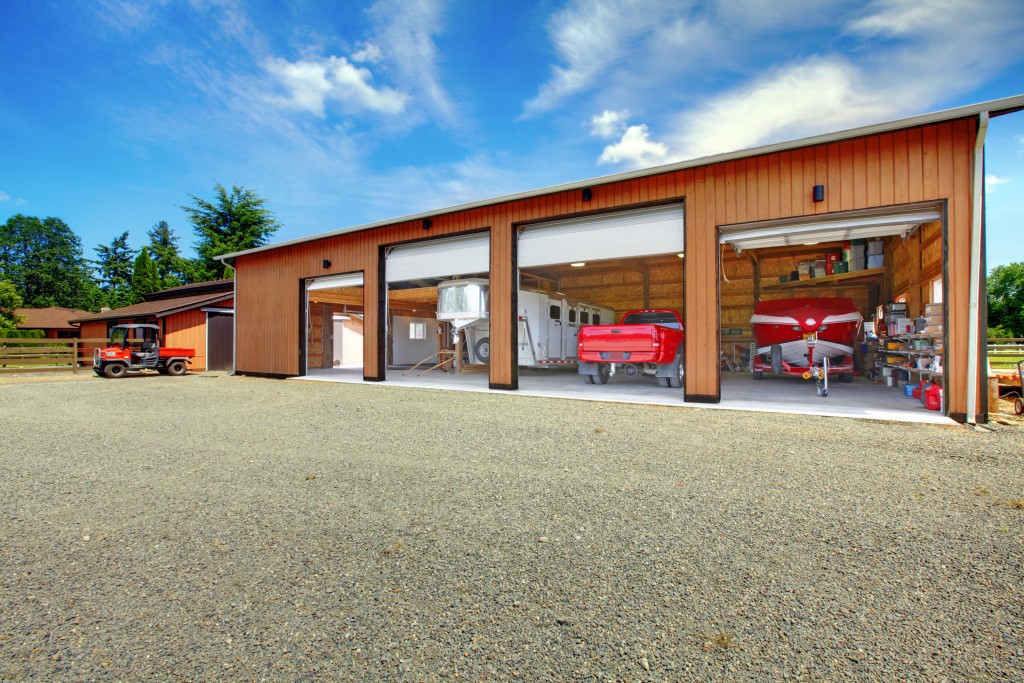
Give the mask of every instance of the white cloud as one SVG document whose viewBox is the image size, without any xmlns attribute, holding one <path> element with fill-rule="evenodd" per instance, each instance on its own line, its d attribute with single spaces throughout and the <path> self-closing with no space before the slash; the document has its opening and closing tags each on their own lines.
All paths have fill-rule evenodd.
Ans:
<svg viewBox="0 0 1024 683">
<path fill-rule="evenodd" d="M 630 111 L 617 111 L 605 110 L 599 115 L 593 116 L 591 120 L 591 135 L 605 139 L 609 139 L 622 134 L 626 127 L 626 122 L 630 114 Z"/>
<path fill-rule="evenodd" d="M 11 196 L 7 193 L 2 191 L 0 191 L 0 202 L 4 202 L 10 200 Z"/>
<path fill-rule="evenodd" d="M 1024 144 L 1024 135 L 1019 135 L 1014 138 L 1019 142 L 1023 144 Z"/>
<path fill-rule="evenodd" d="M 663 163 L 667 160 L 668 150 L 667 145 L 649 140 L 649 131 L 646 125 L 634 125 L 627 128 L 618 142 L 606 147 L 599 158 L 599 163 L 624 163 L 631 168 L 638 168 L 656 165 Z"/>
<path fill-rule="evenodd" d="M 279 97 L 275 100 L 285 106 L 308 111 L 320 117 L 325 117 L 325 102 L 336 101 L 348 109 L 365 110 L 392 115 L 400 113 L 405 106 L 408 96 L 390 88 L 375 88 L 371 83 L 373 76 L 368 69 L 355 66 L 343 57 L 331 56 L 317 61 L 303 60 L 292 62 L 279 58 L 271 58 L 264 63 L 264 67 L 288 92 L 288 97 Z"/>
<path fill-rule="evenodd" d="M 552 16 L 548 24 L 548 31 L 562 65 L 553 66 L 551 78 L 541 86 L 536 96 L 525 104 L 525 115 L 535 115 L 553 109 L 566 98 L 591 88 L 605 71 L 628 54 L 632 43 L 640 36 L 661 25 L 688 2 L 639 3 L 633 0 L 573 0 L 568 7 Z"/>
<path fill-rule="evenodd" d="M 855 67 L 838 60 L 815 60 L 783 69 L 760 80 L 737 88 L 683 114 L 676 121 L 676 133 L 672 138 L 673 157 L 692 158 L 756 146 L 768 140 L 778 140 L 851 127 L 864 122 L 882 120 L 893 112 L 914 105 L 912 93 L 876 92 L 863 84 L 861 76 Z"/>
<path fill-rule="evenodd" d="M 362 43 L 360 49 L 350 55 L 351 61 L 362 63 L 362 62 L 377 63 L 381 61 L 383 54 L 381 49 L 378 45 L 371 43 Z"/>
<path fill-rule="evenodd" d="M 418 95 L 418 103 L 446 123 L 454 123 L 455 109 L 441 84 L 438 65 L 439 58 L 434 38 L 444 31 L 439 0 L 379 0 L 369 9 L 369 14 L 375 25 L 376 44 L 387 46 L 384 58 L 392 69 L 394 80 L 405 90 Z"/>
<path fill-rule="evenodd" d="M 999 185 L 1010 183 L 1010 179 L 1008 178 L 999 177 L 993 174 L 986 174 L 985 179 L 986 187 L 990 188 L 994 186 Z"/>
</svg>

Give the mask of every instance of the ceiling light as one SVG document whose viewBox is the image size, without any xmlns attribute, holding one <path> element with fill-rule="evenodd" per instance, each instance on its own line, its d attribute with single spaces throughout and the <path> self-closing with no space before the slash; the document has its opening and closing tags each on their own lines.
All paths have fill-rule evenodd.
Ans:
<svg viewBox="0 0 1024 683">
<path fill-rule="evenodd" d="M 578 267 L 583 267 L 587 264 L 584 262 L 575 262 L 570 264 L 573 267 L 580 268 Z"/>
<path fill-rule="evenodd" d="M 678 258 L 682 259 L 683 257 L 684 259 L 684 252 L 683 254 L 682 252 L 677 254 Z"/>
</svg>

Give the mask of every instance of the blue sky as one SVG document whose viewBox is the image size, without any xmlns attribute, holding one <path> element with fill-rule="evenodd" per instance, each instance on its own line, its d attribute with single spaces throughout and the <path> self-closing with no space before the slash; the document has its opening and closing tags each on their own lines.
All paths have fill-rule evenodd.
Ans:
<svg viewBox="0 0 1024 683">
<path fill-rule="evenodd" d="M 862 3 L 795 0 L 672 1 L 568 0 L 530 2 L 243 0 L 37 0 L 3 3 L 0 25 L 0 221 L 16 213 L 63 218 L 82 237 L 87 253 L 126 230 L 137 248 L 154 222 L 167 220 L 188 248 L 193 238 L 181 208 L 191 194 L 210 199 L 214 183 L 243 185 L 263 196 L 284 226 L 273 238 L 279 241 L 530 189 L 862 125 L 1024 93 L 1024 4 L 1018 0 L 885 0 Z M 1023 112 L 993 119 L 987 143 L 989 266 L 1024 260 L 1024 116 Z"/>
</svg>

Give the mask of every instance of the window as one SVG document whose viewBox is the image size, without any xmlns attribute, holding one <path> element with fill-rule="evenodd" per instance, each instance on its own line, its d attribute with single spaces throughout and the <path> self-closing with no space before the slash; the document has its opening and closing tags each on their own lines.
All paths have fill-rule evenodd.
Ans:
<svg viewBox="0 0 1024 683">
<path fill-rule="evenodd" d="M 943 303 L 943 282 L 942 278 L 937 278 L 931 281 L 931 299 L 930 303 Z"/>
<path fill-rule="evenodd" d="M 593 318 L 593 324 L 596 325 L 600 325 L 601 323 L 601 317 L 599 313 L 594 313 Z"/>
<path fill-rule="evenodd" d="M 654 311 L 632 313 L 623 320 L 623 324 L 629 325 L 644 324 L 654 324 L 675 329 L 681 329 L 680 324 L 673 314 Z"/>
<path fill-rule="evenodd" d="M 568 315 L 568 323 L 575 323 L 577 320 L 577 311 L 574 307 L 570 307 Z"/>
<path fill-rule="evenodd" d="M 409 338 L 415 340 L 422 340 L 426 339 L 426 324 L 422 322 L 411 322 L 409 328 Z"/>
<path fill-rule="evenodd" d="M 561 314 L 561 310 L 560 306 L 556 305 L 551 305 L 549 309 L 549 318 L 553 320 L 560 320 Z"/>
<path fill-rule="evenodd" d="M 580 314 L 580 321 L 582 325 L 589 324 L 589 320 L 590 316 L 589 311 L 583 310 Z"/>
</svg>

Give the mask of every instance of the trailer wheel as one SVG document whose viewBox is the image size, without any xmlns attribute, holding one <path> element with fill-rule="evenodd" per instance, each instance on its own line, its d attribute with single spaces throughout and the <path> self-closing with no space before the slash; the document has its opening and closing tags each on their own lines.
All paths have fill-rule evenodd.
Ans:
<svg viewBox="0 0 1024 683">
<path fill-rule="evenodd" d="M 180 376 L 185 374 L 187 367 L 184 361 L 178 360 L 174 360 L 167 364 L 166 371 L 167 369 L 167 374 L 174 376 Z"/>
<path fill-rule="evenodd" d="M 759 381 L 763 379 L 763 371 L 759 370 L 755 370 L 754 372 L 753 370 L 753 379 Z"/>
<path fill-rule="evenodd" d="M 610 366 L 606 363 L 597 363 L 597 369 L 598 371 L 596 376 L 593 375 L 589 376 L 594 378 L 594 383 L 602 385 L 607 384 L 610 378 Z"/>
<path fill-rule="evenodd" d="M 1024 415 L 1024 399 L 1017 397 L 1014 402 L 1014 406 L 1015 414 L 1019 416 Z"/>
<path fill-rule="evenodd" d="M 684 383 L 684 369 L 681 358 L 676 364 L 676 374 L 673 376 L 668 378 L 669 386 L 672 388 L 682 388 Z"/>
<path fill-rule="evenodd" d="M 105 366 L 103 370 L 104 376 L 108 378 L 114 379 L 123 377 L 127 371 L 127 366 L 121 363 L 110 363 Z"/>
<path fill-rule="evenodd" d="M 781 376 L 782 372 L 782 352 L 781 345 L 775 344 L 771 346 L 771 364 L 772 374 L 775 376 Z"/>
<path fill-rule="evenodd" d="M 587 374 L 588 375 L 584 375 L 584 377 L 585 383 L 590 384 L 595 384 L 595 377 L 596 376 Z"/>
<path fill-rule="evenodd" d="M 839 378 L 842 383 L 852 383 L 853 379 L 853 373 L 840 373 Z"/>
<path fill-rule="evenodd" d="M 478 340 L 474 347 L 474 350 L 477 360 L 485 362 L 489 362 L 489 337 L 485 337 L 479 340 Z"/>
</svg>

